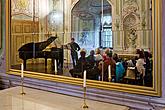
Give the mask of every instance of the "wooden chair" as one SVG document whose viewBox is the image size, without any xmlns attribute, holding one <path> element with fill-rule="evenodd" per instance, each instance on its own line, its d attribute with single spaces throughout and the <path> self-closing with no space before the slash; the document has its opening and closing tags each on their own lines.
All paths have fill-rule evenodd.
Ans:
<svg viewBox="0 0 165 110">
<path fill-rule="evenodd" d="M 135 67 L 128 67 L 126 71 L 126 76 L 125 74 L 124 79 L 126 79 L 127 84 L 129 82 L 127 81 L 132 81 L 136 83 L 136 74 Z"/>
</svg>

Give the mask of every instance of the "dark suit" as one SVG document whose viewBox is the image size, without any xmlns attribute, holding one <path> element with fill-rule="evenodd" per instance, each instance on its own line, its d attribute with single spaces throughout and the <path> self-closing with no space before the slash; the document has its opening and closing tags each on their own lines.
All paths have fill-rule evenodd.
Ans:
<svg viewBox="0 0 165 110">
<path fill-rule="evenodd" d="M 70 43 L 71 49 L 71 55 L 73 63 L 74 68 L 77 63 L 78 59 L 78 55 L 77 51 L 81 50 L 80 49 L 79 45 L 77 43 L 74 42 Z M 76 64 L 75 65 L 75 63 L 76 63 Z"/>
</svg>

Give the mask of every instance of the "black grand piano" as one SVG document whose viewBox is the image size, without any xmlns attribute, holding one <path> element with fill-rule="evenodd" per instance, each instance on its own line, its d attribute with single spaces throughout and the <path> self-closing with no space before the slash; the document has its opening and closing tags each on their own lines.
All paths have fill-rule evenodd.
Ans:
<svg viewBox="0 0 165 110">
<path fill-rule="evenodd" d="M 39 58 L 45 58 L 45 68 L 47 65 L 47 59 L 50 58 L 51 58 L 53 62 L 55 58 L 56 59 L 58 64 L 56 65 L 60 65 L 61 69 L 63 66 L 63 49 L 62 47 L 60 48 L 53 47 L 49 50 L 51 51 L 45 51 L 44 49 L 54 41 L 57 37 L 52 36 L 50 37 L 45 41 L 41 42 L 33 43 L 35 42 L 32 42 L 28 43 L 22 46 L 18 49 L 19 53 L 19 59 L 20 57 L 23 61 L 24 65 L 24 69 L 26 69 L 26 61 L 29 59 L 36 58 L 34 59 Z"/>
</svg>

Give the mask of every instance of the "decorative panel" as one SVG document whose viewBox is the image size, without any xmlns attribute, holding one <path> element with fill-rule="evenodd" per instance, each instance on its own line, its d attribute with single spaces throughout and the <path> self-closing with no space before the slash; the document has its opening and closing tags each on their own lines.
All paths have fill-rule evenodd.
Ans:
<svg viewBox="0 0 165 110">
<path fill-rule="evenodd" d="M 24 33 L 30 33 L 31 31 L 31 25 L 26 25 L 22 26 L 24 27 Z"/>
<path fill-rule="evenodd" d="M 15 33 L 22 33 L 22 25 L 15 25 L 15 30 L 14 28 Z"/>
<path fill-rule="evenodd" d="M 21 36 L 15 36 L 15 40 L 16 46 L 14 47 L 15 49 L 16 55 L 15 53 L 16 57 L 16 62 L 20 61 L 19 57 L 18 50 L 21 46 L 22 42 L 23 44 L 24 39 L 22 38 L 22 34 Z"/>
<path fill-rule="evenodd" d="M 12 20 L 12 37 L 11 41 L 12 49 L 11 48 L 12 52 L 11 50 L 12 61 L 11 63 L 12 65 L 20 63 L 21 61 L 19 57 L 18 49 L 24 44 L 31 42 L 37 42 L 38 40 L 38 35 L 32 35 L 32 34 L 34 30 L 36 34 L 37 32 L 38 34 L 39 30 L 38 22 L 33 23 L 35 22 L 32 21 L 22 20 Z"/>
</svg>

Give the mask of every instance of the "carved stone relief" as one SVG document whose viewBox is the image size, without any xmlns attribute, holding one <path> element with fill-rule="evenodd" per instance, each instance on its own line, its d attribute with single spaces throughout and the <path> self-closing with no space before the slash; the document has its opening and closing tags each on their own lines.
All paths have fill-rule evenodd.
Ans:
<svg viewBox="0 0 165 110">
<path fill-rule="evenodd" d="M 124 27 L 127 27 L 125 28 L 130 29 L 132 26 L 133 28 L 136 22 L 137 22 L 136 17 L 135 15 L 131 14 L 130 14 L 126 16 L 123 21 Z"/>
<path fill-rule="evenodd" d="M 124 5 L 122 11 L 122 18 L 124 34 L 124 49 L 130 51 L 136 50 L 135 49 L 138 44 L 137 43 L 137 41 L 138 35 L 136 31 L 139 28 L 140 20 L 139 7 L 136 0 L 128 0 L 124 2 Z"/>
<path fill-rule="evenodd" d="M 140 19 L 139 8 L 139 7 L 136 0 L 127 0 L 126 2 L 125 0 L 122 10 L 122 16 L 123 20 L 127 17 L 129 16 L 131 20 L 133 16 L 130 15 L 134 15 L 136 18 Z"/>
<path fill-rule="evenodd" d="M 136 43 L 137 36 L 136 32 L 137 28 L 135 24 L 137 23 L 137 21 L 135 15 L 131 14 L 130 14 L 127 16 L 126 17 L 124 20 L 124 24 L 123 22 L 124 26 L 123 24 L 124 30 L 124 45 L 125 49 L 128 49 L 130 51 L 134 49 L 135 49 L 137 44 Z"/>
</svg>

